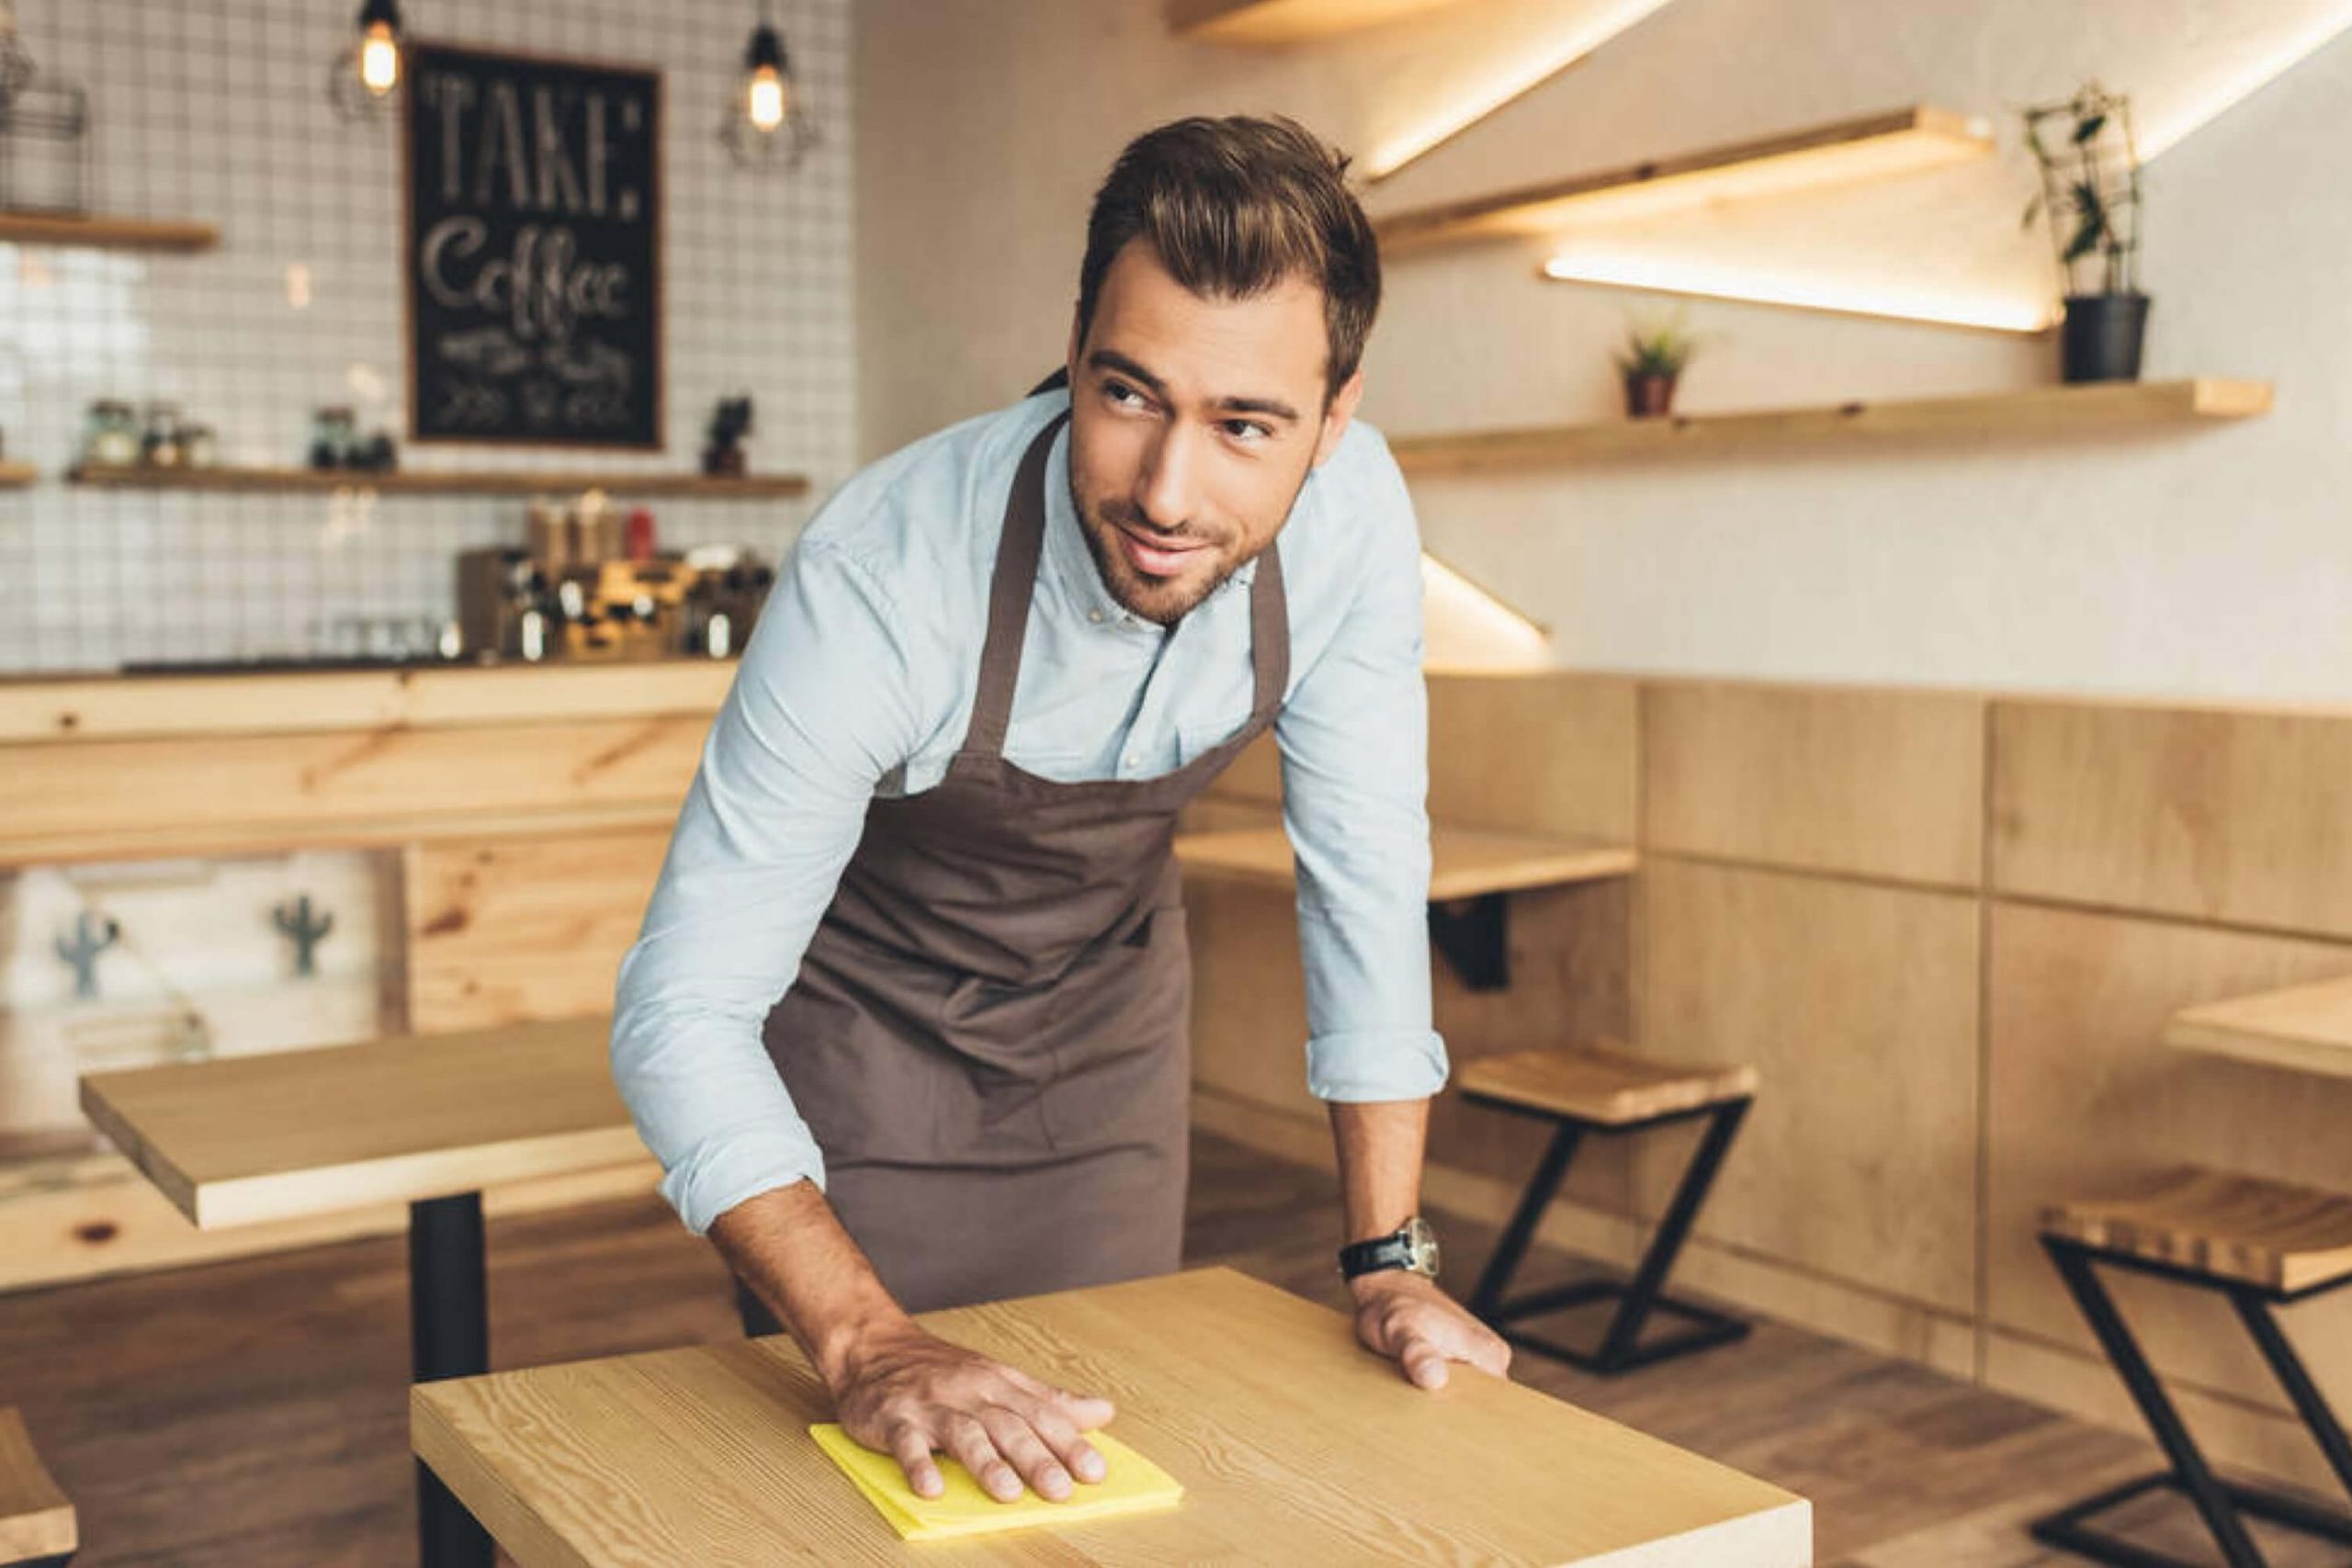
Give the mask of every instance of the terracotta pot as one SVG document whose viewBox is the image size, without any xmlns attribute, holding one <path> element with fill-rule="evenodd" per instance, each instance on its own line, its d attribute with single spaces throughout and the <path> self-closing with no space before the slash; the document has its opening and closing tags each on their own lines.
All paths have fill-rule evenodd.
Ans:
<svg viewBox="0 0 2352 1568">
<path fill-rule="evenodd" d="M 1663 417 L 1670 413 L 1678 378 L 1674 375 L 1628 372 L 1624 377 L 1627 412 L 1632 419 Z"/>
</svg>

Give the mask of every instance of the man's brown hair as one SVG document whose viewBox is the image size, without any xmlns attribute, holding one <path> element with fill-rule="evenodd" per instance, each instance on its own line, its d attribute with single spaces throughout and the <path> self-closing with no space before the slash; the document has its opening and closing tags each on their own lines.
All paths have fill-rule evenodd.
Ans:
<svg viewBox="0 0 2352 1568">
<path fill-rule="evenodd" d="M 1153 129 L 1126 145 L 1098 192 L 1090 215 L 1078 310 L 1080 343 L 1089 334 L 1104 278 L 1114 258 L 1134 239 L 1148 241 L 1170 276 L 1202 299 L 1240 299 L 1265 292 L 1295 275 L 1317 285 L 1323 292 L 1327 337 L 1326 400 L 1356 373 L 1382 292 L 1377 239 L 1343 177 L 1350 161 L 1287 118 L 1193 117 Z"/>
</svg>

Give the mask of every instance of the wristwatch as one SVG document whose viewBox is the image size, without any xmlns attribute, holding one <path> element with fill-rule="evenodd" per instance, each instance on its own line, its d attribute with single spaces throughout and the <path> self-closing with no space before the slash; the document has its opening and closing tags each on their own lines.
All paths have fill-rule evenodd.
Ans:
<svg viewBox="0 0 2352 1568">
<path fill-rule="evenodd" d="M 1340 1267 L 1344 1279 L 1351 1280 L 1368 1273 L 1393 1269 L 1403 1269 L 1433 1280 L 1439 1275 L 1440 1249 L 1434 1229 L 1416 1214 L 1389 1235 L 1341 1247 L 1339 1252 Z"/>
</svg>

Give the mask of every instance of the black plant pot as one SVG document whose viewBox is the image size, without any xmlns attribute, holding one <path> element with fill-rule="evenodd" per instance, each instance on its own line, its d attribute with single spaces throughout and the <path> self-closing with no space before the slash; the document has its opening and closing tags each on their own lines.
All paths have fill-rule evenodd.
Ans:
<svg viewBox="0 0 2352 1568">
<path fill-rule="evenodd" d="M 2143 293 L 2067 296 L 2063 331 L 2063 376 L 2064 382 L 2136 381 L 2140 375 L 2144 332 L 2151 299 Z"/>
</svg>

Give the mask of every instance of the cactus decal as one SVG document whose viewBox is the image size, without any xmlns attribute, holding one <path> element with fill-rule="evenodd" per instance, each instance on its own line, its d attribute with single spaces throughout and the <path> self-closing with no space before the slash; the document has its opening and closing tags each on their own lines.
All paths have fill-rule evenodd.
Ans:
<svg viewBox="0 0 2352 1568">
<path fill-rule="evenodd" d="M 315 949 L 334 928 L 333 913 L 320 913 L 314 917 L 310 895 L 304 894 L 291 903 L 281 903 L 273 908 L 273 920 L 279 931 L 291 940 L 295 946 L 295 974 L 302 978 L 316 976 Z"/>
<path fill-rule="evenodd" d="M 85 909 L 77 918 L 72 938 L 60 934 L 53 944 L 59 956 L 75 970 L 75 996 L 78 1000 L 97 1000 L 96 964 L 99 955 L 117 942 L 120 929 L 113 919 Z"/>
</svg>

